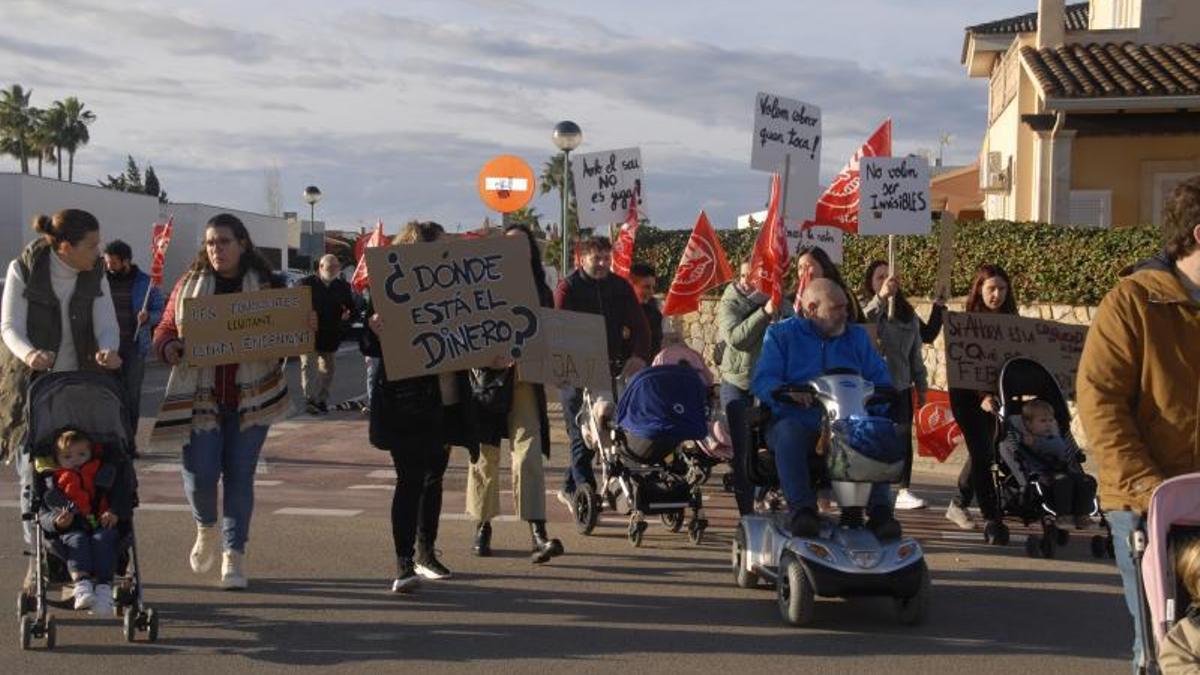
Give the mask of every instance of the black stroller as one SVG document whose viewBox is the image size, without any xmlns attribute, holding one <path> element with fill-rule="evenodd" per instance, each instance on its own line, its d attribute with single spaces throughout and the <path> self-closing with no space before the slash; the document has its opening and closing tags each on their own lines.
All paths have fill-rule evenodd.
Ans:
<svg viewBox="0 0 1200 675">
<path fill-rule="evenodd" d="M 122 616 L 125 639 L 132 642 L 139 632 L 145 632 L 150 642 L 157 640 L 159 623 L 156 611 L 145 607 L 132 516 L 137 504 L 137 481 L 131 459 L 135 441 L 120 384 L 113 375 L 80 371 L 48 374 L 36 379 L 30 386 L 27 404 L 28 434 L 19 461 L 28 463 L 28 473 L 33 479 L 23 487 L 22 520 L 32 526 L 33 550 L 29 552 L 33 587 L 22 589 L 17 598 L 21 647 L 28 650 L 33 639 L 44 639 L 48 650 L 56 645 L 56 626 L 48 606 L 71 607 L 66 601 L 49 599 L 50 585 L 62 586 L 70 582 L 65 562 L 53 550 L 52 542 L 35 520 L 47 497 L 44 482 L 35 476 L 33 466 L 36 459 L 53 453 L 53 445 L 60 431 L 68 427 L 84 430 L 91 439 L 104 447 L 105 464 L 96 475 L 96 486 L 107 493 L 111 509 L 119 517 L 116 573 L 113 580 L 114 609 Z"/>
<path fill-rule="evenodd" d="M 1068 545 L 1070 532 L 1057 526 L 1057 512 L 1051 497 L 1031 475 L 1018 457 L 1002 448 L 1002 440 L 1013 430 L 1022 430 L 1021 413 L 1024 403 L 1035 398 L 1045 401 L 1053 408 L 1062 436 L 1071 446 L 1075 446 L 1070 429 L 1070 416 L 1066 398 L 1054 376 L 1035 360 L 1016 356 L 1002 366 L 999 385 L 1001 405 L 997 426 L 994 459 L 991 470 L 1000 513 L 1020 520 L 1024 526 L 1040 522 L 1042 533 L 1028 535 L 1025 544 L 1026 553 L 1031 557 L 1053 558 L 1056 548 Z M 1098 518 L 1101 534 L 1092 535 L 1090 552 L 1098 558 L 1112 555 L 1112 536 L 1105 518 L 1094 495 L 1096 483 L 1094 478 L 1083 473 L 1082 467 L 1085 457 L 1080 451 L 1071 459 L 1071 470 L 1083 475 L 1093 494 L 1090 515 Z M 993 537 L 994 544 L 1007 544 L 1007 532 L 1005 527 L 1004 537 Z"/>
</svg>

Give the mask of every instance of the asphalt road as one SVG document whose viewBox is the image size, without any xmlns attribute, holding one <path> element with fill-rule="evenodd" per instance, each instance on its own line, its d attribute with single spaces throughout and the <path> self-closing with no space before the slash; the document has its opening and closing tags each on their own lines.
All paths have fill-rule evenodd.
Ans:
<svg viewBox="0 0 1200 675">
<path fill-rule="evenodd" d="M 729 540 L 734 522 L 732 500 L 714 487 L 705 494 L 713 526 L 699 547 L 653 522 L 641 549 L 629 545 L 624 517 L 606 516 L 590 538 L 575 534 L 564 509 L 548 497 L 551 534 L 563 539 L 568 554 L 543 567 L 528 562 L 528 530 L 508 515 L 496 522 L 496 556 L 486 560 L 470 556 L 471 525 L 464 514 L 465 453 L 454 451 L 438 546 L 455 578 L 427 584 L 411 597 L 390 594 L 393 567 L 388 515 L 394 475 L 388 457 L 366 444 L 363 416 L 347 412 L 319 418 L 299 416 L 272 429 L 256 483 L 256 508 L 248 559 L 252 588 L 236 594 L 215 589 L 216 572 L 196 577 L 186 564 L 194 529 L 181 492 L 177 456 L 148 454 L 138 463 L 142 504 L 136 519 L 148 603 L 160 612 L 163 629 L 158 643 L 124 643 L 117 621 L 57 610 L 58 648 L 20 652 L 15 614 L 10 614 L 8 639 L 0 635 L 0 672 L 251 673 L 322 669 L 351 672 L 415 669 L 419 672 L 612 672 L 618 668 L 638 672 L 994 673 L 1126 673 L 1131 629 L 1112 562 L 1091 560 L 1082 536 L 1050 561 L 1025 557 L 1018 528 L 1008 548 L 986 547 L 977 534 L 957 531 L 941 515 L 951 490 L 948 479 L 922 474 L 918 491 L 942 507 L 901 514 L 906 530 L 922 540 L 933 574 L 933 608 L 925 626 L 898 626 L 888 602 L 820 600 L 815 625 L 795 630 L 780 623 L 772 591 L 736 589 L 729 570 Z M 13 476 L 9 470 L 0 479 L 0 547 L 0 580 L 15 596 L 24 571 Z M 343 355 L 336 399 L 358 393 L 362 365 L 356 353 Z M 555 445 L 547 488 L 556 488 L 566 448 Z M 501 494 L 504 512 L 511 513 L 510 493 Z"/>
</svg>

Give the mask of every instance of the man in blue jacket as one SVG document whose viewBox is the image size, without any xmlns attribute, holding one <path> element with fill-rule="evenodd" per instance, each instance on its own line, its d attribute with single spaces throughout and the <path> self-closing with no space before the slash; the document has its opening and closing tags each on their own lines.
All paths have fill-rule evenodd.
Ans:
<svg viewBox="0 0 1200 675">
<path fill-rule="evenodd" d="M 159 289 L 152 286 L 150 277 L 132 263 L 132 248 L 122 240 L 114 240 L 105 247 L 104 255 L 108 279 L 120 331 L 121 380 L 126 393 L 132 427 L 136 431 L 140 415 L 140 399 L 145 370 L 145 360 L 150 348 L 152 331 L 161 318 L 165 302 L 163 295 Z"/>
<path fill-rule="evenodd" d="M 819 436 L 822 411 L 810 394 L 801 393 L 791 394 L 794 404 L 777 401 L 774 394 L 783 386 L 804 384 L 832 368 L 853 368 L 877 386 L 892 387 L 886 364 L 874 348 L 867 333 L 860 326 L 848 324 L 847 299 L 843 290 L 833 281 L 818 278 L 809 284 L 802 298 L 806 318 L 794 317 L 770 326 L 767 330 L 751 384 L 753 394 L 771 408 L 772 420 L 766 440 L 774 454 L 782 488 L 788 503 L 791 529 L 796 536 L 815 537 L 821 527 L 809 471 L 809 458 L 814 454 Z M 898 537 L 901 529 L 893 516 L 889 486 L 885 482 L 873 485 L 868 503 L 868 526 L 882 539 Z"/>
</svg>

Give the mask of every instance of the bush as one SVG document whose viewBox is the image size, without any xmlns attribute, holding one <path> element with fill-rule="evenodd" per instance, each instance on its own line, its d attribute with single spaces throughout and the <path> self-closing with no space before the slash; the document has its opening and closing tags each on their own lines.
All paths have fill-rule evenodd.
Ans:
<svg viewBox="0 0 1200 675">
<path fill-rule="evenodd" d="M 1011 275 L 1018 303 L 1039 302 L 1094 306 L 1117 281 L 1119 270 L 1158 251 L 1162 247 L 1158 228 L 1145 226 L 1113 229 L 1083 228 L 1004 221 L 957 223 L 952 281 L 954 296 L 966 295 L 978 264 L 989 262 L 1000 264 Z M 937 277 L 939 225 L 935 223 L 929 236 L 897 236 L 896 253 L 906 293 L 913 297 L 928 297 Z M 682 230 L 662 230 L 649 226 L 639 227 L 634 258 L 654 265 L 658 273 L 659 291 L 666 292 L 691 231 Z M 887 258 L 887 237 L 845 236 L 843 275 L 853 290 L 857 290 L 869 261 Z M 736 268 L 740 261 L 749 258 L 758 230 L 719 230 L 718 235 L 732 266 Z"/>
</svg>

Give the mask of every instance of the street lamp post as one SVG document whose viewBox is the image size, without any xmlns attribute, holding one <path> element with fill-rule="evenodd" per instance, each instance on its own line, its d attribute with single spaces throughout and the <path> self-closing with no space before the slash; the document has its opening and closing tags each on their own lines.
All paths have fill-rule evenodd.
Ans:
<svg viewBox="0 0 1200 675">
<path fill-rule="evenodd" d="M 563 152 L 562 179 L 562 208 L 561 212 L 562 244 L 562 275 L 565 280 L 570 268 L 569 241 L 567 222 L 569 182 L 570 178 L 569 165 L 569 153 L 580 145 L 582 141 L 582 132 L 579 126 L 571 121 L 561 121 L 555 126 L 552 136 L 555 145 Z"/>
<path fill-rule="evenodd" d="M 303 192 L 303 198 L 310 206 L 310 230 L 315 230 L 315 204 L 320 201 L 323 195 L 320 189 L 314 185 L 308 185 Z M 313 267 L 313 261 L 310 259 L 310 267 Z"/>
</svg>

